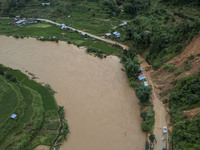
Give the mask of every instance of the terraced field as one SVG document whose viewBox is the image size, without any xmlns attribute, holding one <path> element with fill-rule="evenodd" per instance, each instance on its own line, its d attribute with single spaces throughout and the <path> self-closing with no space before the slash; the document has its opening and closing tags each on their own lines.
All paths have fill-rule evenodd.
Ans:
<svg viewBox="0 0 200 150">
<path fill-rule="evenodd" d="M 67 124 L 64 118 L 64 111 L 63 107 L 59 107 L 56 102 L 55 99 L 49 89 L 34 81 L 29 79 L 29 77 L 17 70 L 13 70 L 0 65 L 0 117 L 0 149 L 32 149 L 39 145 L 46 145 L 52 148 L 55 147 L 59 147 L 68 132 L 69 132 Z M 17 114 L 17 119 L 12 119 L 10 117 L 13 113 Z"/>
</svg>

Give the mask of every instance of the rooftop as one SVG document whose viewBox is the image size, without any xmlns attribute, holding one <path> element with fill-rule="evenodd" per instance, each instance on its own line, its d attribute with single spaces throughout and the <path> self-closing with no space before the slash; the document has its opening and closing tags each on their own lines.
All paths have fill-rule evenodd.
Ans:
<svg viewBox="0 0 200 150">
<path fill-rule="evenodd" d="M 17 114 L 13 113 L 11 116 L 12 119 L 15 119 L 17 116 Z"/>
</svg>

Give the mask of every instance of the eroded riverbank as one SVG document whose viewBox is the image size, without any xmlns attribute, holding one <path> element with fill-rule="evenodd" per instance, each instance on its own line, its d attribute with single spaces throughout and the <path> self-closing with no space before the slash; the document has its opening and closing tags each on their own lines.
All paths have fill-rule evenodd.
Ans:
<svg viewBox="0 0 200 150">
<path fill-rule="evenodd" d="M 13 68 L 18 69 L 24 72 L 27 70 L 39 77 L 39 82 L 49 83 L 57 93 L 55 96 L 59 105 L 65 106 L 66 112 L 66 118 L 69 124 L 71 133 L 67 142 L 65 142 L 61 148 L 63 150 L 116 150 L 143 150 L 145 147 L 145 135 L 141 130 L 141 121 L 138 101 L 132 88 L 128 84 L 127 78 L 124 72 L 121 71 L 122 66 L 117 57 L 112 56 L 102 60 L 86 54 L 84 49 L 80 49 L 75 46 L 66 44 L 65 42 L 59 42 L 58 44 L 51 42 L 41 42 L 34 39 L 15 39 L 11 37 L 0 36 L 0 63 Z"/>
</svg>

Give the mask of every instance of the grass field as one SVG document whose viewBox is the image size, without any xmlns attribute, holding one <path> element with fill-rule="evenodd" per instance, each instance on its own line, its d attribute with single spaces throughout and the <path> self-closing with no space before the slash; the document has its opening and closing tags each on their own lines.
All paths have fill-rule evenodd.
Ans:
<svg viewBox="0 0 200 150">
<path fill-rule="evenodd" d="M 120 56 L 122 53 L 122 49 L 113 45 L 102 42 L 89 37 L 83 37 L 77 32 L 69 30 L 67 31 L 61 30 L 60 27 L 53 25 L 45 23 L 40 23 L 31 25 L 27 25 L 20 27 L 18 27 L 8 24 L 12 22 L 12 20 L 8 19 L 0 19 L 0 35 L 4 35 L 13 36 L 17 38 L 32 37 L 38 38 L 43 37 L 43 39 L 47 40 L 51 40 L 51 39 L 54 35 L 56 38 L 56 40 L 66 41 L 67 43 L 71 43 L 76 45 L 79 46 L 90 47 L 90 46 L 99 48 L 101 50 L 107 55 L 115 55 Z"/>
<path fill-rule="evenodd" d="M 0 105 L 0 116 L 1 114 L 0 123 L 0 149 L 32 149 L 39 145 L 46 145 L 51 147 L 58 146 L 62 143 L 56 143 L 57 138 L 63 139 L 69 131 L 63 117 L 61 117 L 60 107 L 57 104 L 53 96 L 47 88 L 30 79 L 24 74 L 17 70 L 13 70 L 4 66 L 0 65 L 0 69 L 4 70 L 4 75 L 0 75 L 0 79 L 1 91 L 4 91 L 3 95 L 0 94 L 1 98 Z M 18 116 L 16 120 L 9 118 L 15 112 Z M 11 76 L 15 78 L 18 80 L 12 80 Z M 10 75 L 9 77 L 8 79 L 8 74 Z"/>
</svg>

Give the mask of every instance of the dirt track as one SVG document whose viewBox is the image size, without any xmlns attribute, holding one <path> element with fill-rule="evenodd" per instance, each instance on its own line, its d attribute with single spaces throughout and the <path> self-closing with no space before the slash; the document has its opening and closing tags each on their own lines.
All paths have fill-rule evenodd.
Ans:
<svg viewBox="0 0 200 150">
<path fill-rule="evenodd" d="M 160 150 L 165 147 L 165 143 L 163 143 L 162 138 L 162 128 L 163 126 L 167 126 L 167 121 L 166 116 L 167 118 L 167 113 L 165 108 L 161 101 L 160 100 L 158 95 L 158 92 L 155 85 L 151 79 L 151 72 L 153 72 L 153 70 L 145 71 L 145 67 L 150 65 L 139 55 L 138 56 L 140 61 L 142 61 L 144 62 L 140 65 L 143 67 L 144 71 L 144 75 L 146 76 L 146 81 L 147 79 L 148 84 L 152 85 L 153 90 L 152 91 L 151 101 L 154 107 L 153 108 L 155 112 L 155 123 L 153 132 L 155 135 L 155 136 L 157 143 L 155 143 L 154 148 L 154 150 Z"/>
</svg>

